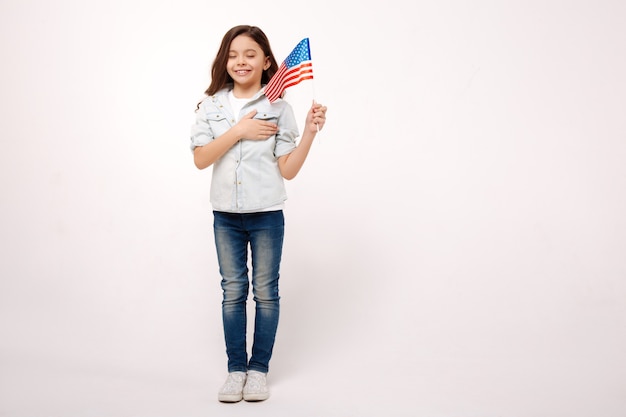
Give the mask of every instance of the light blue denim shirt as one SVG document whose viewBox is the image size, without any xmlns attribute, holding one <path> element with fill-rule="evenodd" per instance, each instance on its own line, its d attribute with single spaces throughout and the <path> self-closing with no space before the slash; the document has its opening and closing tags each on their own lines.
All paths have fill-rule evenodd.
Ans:
<svg viewBox="0 0 626 417">
<path fill-rule="evenodd" d="M 228 98 L 229 87 L 202 101 L 196 114 L 196 120 L 191 129 L 191 149 L 208 144 L 231 128 L 239 118 L 256 108 L 257 112 L 254 118 L 272 121 L 278 125 L 278 132 L 266 140 L 240 140 L 213 164 L 213 168 L 210 193 L 210 200 L 214 210 L 238 213 L 260 211 L 266 208 L 282 204 L 287 198 L 284 182 L 277 163 L 279 157 L 291 153 L 296 147 L 296 139 L 299 133 L 292 107 L 289 103 L 280 99 L 271 104 L 261 89 L 242 109 L 238 118 L 235 117 Z"/>
</svg>

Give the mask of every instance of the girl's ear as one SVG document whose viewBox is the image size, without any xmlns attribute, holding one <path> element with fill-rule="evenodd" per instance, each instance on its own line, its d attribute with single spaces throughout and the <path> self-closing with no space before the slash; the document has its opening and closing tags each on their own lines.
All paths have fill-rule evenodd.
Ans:
<svg viewBox="0 0 626 417">
<path fill-rule="evenodd" d="M 269 57 L 266 57 L 265 59 L 264 70 L 267 70 L 270 66 L 270 61 Z"/>
</svg>

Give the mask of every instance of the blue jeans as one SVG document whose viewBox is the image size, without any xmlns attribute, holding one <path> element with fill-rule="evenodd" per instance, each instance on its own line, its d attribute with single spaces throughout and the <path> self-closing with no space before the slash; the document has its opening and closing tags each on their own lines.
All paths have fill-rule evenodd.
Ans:
<svg viewBox="0 0 626 417">
<path fill-rule="evenodd" d="M 221 285 L 223 292 L 222 313 L 229 372 L 253 370 L 267 373 L 272 354 L 279 317 L 279 295 L 278 286 L 280 265 L 284 235 L 284 220 L 283 211 L 275 211 L 239 214 L 214 211 L 214 233 L 220 272 L 222 278 Z M 246 335 L 247 324 L 246 305 L 249 291 L 248 260 L 248 247 L 250 248 L 252 271 L 252 283 L 255 306 L 254 336 L 250 361 L 248 362 Z"/>
</svg>

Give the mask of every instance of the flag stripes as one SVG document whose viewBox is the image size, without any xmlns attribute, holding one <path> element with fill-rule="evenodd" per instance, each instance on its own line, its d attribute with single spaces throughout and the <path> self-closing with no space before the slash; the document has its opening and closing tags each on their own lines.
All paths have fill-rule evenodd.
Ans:
<svg viewBox="0 0 626 417">
<path fill-rule="evenodd" d="M 313 79 L 313 73 L 309 47 L 309 43 L 308 38 L 304 38 L 281 64 L 278 70 L 266 85 L 264 92 L 269 101 L 273 102 L 281 96 L 286 88 L 296 85 L 304 80 Z"/>
</svg>

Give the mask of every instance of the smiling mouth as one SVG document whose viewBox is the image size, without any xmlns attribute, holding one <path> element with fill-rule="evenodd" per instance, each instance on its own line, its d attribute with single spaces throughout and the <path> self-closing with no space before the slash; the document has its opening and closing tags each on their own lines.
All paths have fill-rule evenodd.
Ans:
<svg viewBox="0 0 626 417">
<path fill-rule="evenodd" d="M 245 75 L 249 73 L 249 70 L 238 70 L 234 72 L 236 73 L 236 74 L 241 76 Z"/>
</svg>

